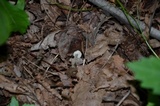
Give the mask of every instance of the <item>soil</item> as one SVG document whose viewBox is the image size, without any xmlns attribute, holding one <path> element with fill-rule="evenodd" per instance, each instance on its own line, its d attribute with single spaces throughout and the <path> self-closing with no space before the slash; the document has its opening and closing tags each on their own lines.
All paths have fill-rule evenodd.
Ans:
<svg viewBox="0 0 160 106">
<path fill-rule="evenodd" d="M 15 96 L 20 104 L 28 103 L 29 104 L 35 104 L 35 106 L 145 106 L 147 102 L 147 91 L 139 87 L 139 82 L 135 81 L 133 72 L 125 66 L 126 63 L 138 60 L 144 57 L 152 55 L 144 41 L 135 31 L 131 30 L 133 28 L 125 25 L 118 21 L 112 16 L 105 16 L 101 9 L 86 1 L 59 0 L 57 5 L 54 0 L 49 1 L 45 0 L 26 0 L 26 10 L 29 14 L 30 21 L 31 23 L 24 35 L 20 35 L 19 33 L 13 33 L 8 40 L 5 45 L 0 47 L 0 106 L 5 106 L 10 103 L 11 97 Z M 138 2 L 132 1 L 133 5 L 127 5 L 128 11 L 132 12 L 133 17 L 136 10 L 135 6 Z M 151 14 L 148 8 L 143 8 L 143 6 L 146 2 L 144 1 L 139 3 L 143 9 L 142 13 Z M 157 47 L 153 48 L 159 56 L 160 53 L 160 49 Z M 154 23 L 158 21 L 156 17 L 153 21 L 153 26 L 158 26 Z M 130 1 L 123 2 L 123 4 L 130 4 Z M 142 14 L 141 19 L 144 20 L 145 16 Z M 110 1 L 111 3 L 116 5 L 115 1 Z M 148 38 L 148 41 L 152 39 L 154 38 Z M 149 9 L 153 7 L 149 5 Z"/>
</svg>

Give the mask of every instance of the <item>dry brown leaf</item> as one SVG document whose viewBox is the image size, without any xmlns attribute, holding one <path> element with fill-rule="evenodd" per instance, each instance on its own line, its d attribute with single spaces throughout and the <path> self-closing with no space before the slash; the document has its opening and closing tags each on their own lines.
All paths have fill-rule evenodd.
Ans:
<svg viewBox="0 0 160 106">
<path fill-rule="evenodd" d="M 18 88 L 18 84 L 16 84 L 13 82 L 7 79 L 2 75 L 0 75 L 0 88 L 3 89 L 4 89 L 10 92 L 15 93 L 21 93 L 25 91 L 20 91 L 16 88 Z"/>
<path fill-rule="evenodd" d="M 83 66 L 78 66 L 78 71 L 77 76 L 79 79 L 78 85 L 77 83 L 74 89 L 74 93 L 71 96 L 73 102 L 73 106 L 101 106 L 102 99 L 105 92 L 105 89 L 101 89 L 101 90 L 94 91 L 95 87 L 103 83 L 103 85 L 105 81 L 106 83 L 106 79 L 103 79 L 105 78 L 98 73 L 101 72 L 100 67 L 101 69 L 103 65 L 105 60 L 108 57 L 103 57 L 101 58 L 105 58 L 100 61 L 96 60 L 96 61 L 90 63 L 90 64 Z"/>
<path fill-rule="evenodd" d="M 43 12 L 44 9 L 47 15 L 52 21 L 54 24 L 57 18 L 61 13 L 61 11 L 57 6 L 53 5 L 49 5 L 48 1 L 46 0 L 40 0 L 41 8 Z M 54 1 L 53 2 L 54 4 Z M 52 3 L 52 2 L 51 1 L 51 3 Z"/>
<path fill-rule="evenodd" d="M 42 87 L 40 88 L 38 88 L 35 90 L 36 96 L 41 105 L 43 105 L 43 104 L 45 100 L 45 98 L 43 97 L 46 97 L 42 94 L 42 90 L 44 90 L 44 88 Z"/>
<path fill-rule="evenodd" d="M 43 59 L 45 62 L 42 62 L 42 66 L 46 68 L 46 67 L 50 67 L 52 63 L 53 64 L 56 60 L 56 59 L 54 55 L 50 54 L 49 55 L 48 57 Z"/>
<path fill-rule="evenodd" d="M 31 51 L 39 50 L 40 49 L 44 49 L 45 50 L 49 48 L 50 47 L 56 47 L 57 45 L 57 41 L 55 39 L 55 35 L 59 33 L 60 31 L 61 30 L 56 30 L 58 31 L 53 32 L 46 36 L 44 40 L 42 40 L 36 44 L 31 47 Z"/>
<path fill-rule="evenodd" d="M 69 48 L 71 43 L 72 37 L 66 34 L 66 32 L 63 32 L 60 37 L 59 41 L 58 42 L 58 48 L 60 55 L 63 61 L 66 57 L 68 52 L 69 52 Z"/>
<path fill-rule="evenodd" d="M 26 10 L 25 11 L 29 17 L 29 19 L 30 23 L 34 23 L 32 22 L 37 18 L 33 15 L 34 14 Z"/>
<path fill-rule="evenodd" d="M 27 33 L 30 33 L 32 35 L 40 31 L 40 28 L 39 27 L 35 25 L 33 25 L 29 26 L 29 29 L 27 31 Z"/>
<path fill-rule="evenodd" d="M 70 99 L 70 90 L 68 89 L 63 89 L 62 94 L 63 97 L 67 99 Z"/>
<path fill-rule="evenodd" d="M 97 41 L 95 45 L 87 49 L 85 59 L 87 59 L 87 62 L 89 62 L 97 58 L 102 56 L 103 54 L 109 50 L 108 45 L 108 43 L 106 37 L 104 35 L 100 35 L 97 37 Z"/>
<path fill-rule="evenodd" d="M 8 96 L 12 96 L 13 92 L 15 94 L 20 93 L 26 95 L 20 95 L 16 96 L 21 102 L 32 103 L 36 105 L 47 106 L 108 106 L 114 106 L 122 98 L 116 98 L 119 97 L 124 96 L 125 92 L 120 88 L 127 88 L 131 86 L 127 82 L 127 80 L 133 80 L 133 77 L 128 75 L 124 67 L 123 59 L 117 55 L 112 57 L 113 51 L 112 45 L 116 45 L 120 43 L 123 37 L 124 28 L 120 25 L 112 18 L 107 19 L 109 20 L 102 21 L 103 16 L 105 16 L 101 11 L 97 10 L 82 12 L 75 12 L 65 9 L 60 8 L 58 5 L 53 5 L 49 3 L 53 3 L 58 2 L 65 6 L 71 6 L 74 8 L 82 8 L 84 9 L 93 6 L 93 5 L 85 1 L 63 0 L 41 0 L 38 2 L 37 0 L 33 0 L 25 3 L 30 4 L 25 8 L 27 9 L 36 16 L 36 20 L 33 20 L 29 30 L 25 37 L 14 37 L 16 36 L 11 37 L 9 45 L 13 49 L 8 59 L 11 64 L 1 65 L 0 68 L 0 72 L 9 72 L 12 74 L 3 74 L 3 77 L 0 76 L 0 87 L 2 91 L 0 93 Z M 37 51 L 33 53 L 36 56 L 32 56 L 26 51 L 32 44 L 38 42 L 35 47 L 31 46 L 33 50 L 45 49 L 41 51 Z M 78 50 L 82 52 L 83 57 L 81 58 L 72 58 L 73 53 Z M 105 95 L 106 100 L 111 99 L 116 101 L 112 103 L 103 103 L 102 101 Z M 26 62 L 19 60 L 22 56 L 26 58 Z M 86 54 L 84 58 L 88 60 L 88 62 L 84 63 L 83 58 L 84 54 Z M 127 4 L 130 3 L 126 0 L 120 0 Z M 58 55 L 56 61 L 53 61 L 56 54 Z M 56 24 L 57 20 L 61 25 Z M 42 68 L 47 67 L 47 71 Z M 115 92 L 120 89 L 120 93 Z M 45 40 L 39 42 L 42 38 Z M 91 47 L 90 48 L 91 44 L 96 44 Z M 135 1 L 131 0 L 131 4 Z M 19 65 L 23 66 L 22 69 Z M 44 62 L 48 63 L 50 64 L 45 64 Z M 114 0 L 109 1 L 115 2 Z M 85 40 L 87 41 L 85 44 Z M 127 101 L 128 103 L 132 103 Z M 19 76 L 20 78 L 16 77 Z M 106 95 L 104 94 L 109 93 Z"/>
<path fill-rule="evenodd" d="M 104 90 L 99 91 L 97 92 L 93 92 L 92 89 L 93 89 L 91 85 L 92 84 L 90 84 L 86 82 L 81 80 L 82 81 L 79 81 L 78 85 L 76 85 L 74 89 L 74 94 L 70 97 L 72 97 L 73 105 L 74 106 L 101 106 L 102 98 L 103 96 L 102 95 L 104 94 Z"/>
<path fill-rule="evenodd" d="M 61 3 L 62 3 L 66 5 L 70 5 L 71 4 L 71 0 L 58 0 L 60 4 Z"/>
<path fill-rule="evenodd" d="M 149 39 L 149 43 L 152 48 L 156 48 L 160 47 L 160 42 L 159 41 L 155 39 L 151 39 L 150 41 Z"/>
<path fill-rule="evenodd" d="M 84 24 L 79 24 L 78 27 L 88 33 L 90 33 L 94 30 L 91 26 L 90 27 L 88 23 L 82 23 Z"/>
<path fill-rule="evenodd" d="M 58 93 L 59 92 L 54 89 L 51 89 L 49 83 L 46 82 L 48 81 L 44 79 L 44 77 L 39 74 L 36 76 L 36 80 L 49 92 L 53 95 L 57 96 L 59 99 L 62 99 L 61 95 Z"/>
<path fill-rule="evenodd" d="M 104 56 L 102 56 L 89 64 L 84 66 L 78 66 L 78 71 L 77 76 L 80 80 L 79 81 L 76 85 L 74 89 L 74 93 L 71 95 L 74 106 L 80 106 L 80 104 L 83 106 L 93 105 L 94 106 L 102 106 L 102 102 L 103 96 L 104 95 L 106 91 L 105 90 L 112 92 L 117 90 L 130 87 L 130 86 L 127 82 L 128 79 L 132 79 L 130 78 L 132 77 L 125 73 L 126 74 L 119 75 L 122 73 L 117 71 L 121 70 L 125 71 L 123 68 L 123 59 L 117 55 L 114 57 L 114 60 L 110 60 L 108 64 L 107 63 L 105 67 L 102 66 L 106 63 L 106 60 L 108 60 L 108 57 Z M 116 94 L 115 96 L 117 96 Z M 91 99 L 92 97 L 92 101 Z M 90 73 L 87 73 L 88 72 Z"/>
<path fill-rule="evenodd" d="M 150 13 L 153 13 L 157 7 L 158 5 L 158 1 L 156 0 L 151 0 L 153 1 L 147 0 L 143 0 L 141 3 L 141 11 L 144 11 L 142 12 L 147 11 Z"/>
<path fill-rule="evenodd" d="M 125 68 L 124 63 L 124 59 L 122 58 L 118 55 L 113 55 L 115 56 L 112 56 L 114 64 L 114 66 L 117 70 L 119 74 L 124 75 L 122 74 L 126 74 L 126 72 L 124 68 Z"/>
<path fill-rule="evenodd" d="M 78 29 L 75 25 L 72 25 L 68 26 L 68 28 L 65 28 L 67 29 L 63 31 L 65 32 L 62 32 L 59 39 L 58 40 L 58 47 L 59 53 L 61 57 L 62 60 L 65 60 L 66 57 L 68 57 L 66 56 L 70 54 L 71 55 L 76 51 L 78 50 L 81 51 L 83 50 L 83 42 L 84 42 L 82 34 L 79 28 Z"/>
<path fill-rule="evenodd" d="M 59 76 L 62 82 L 64 87 L 69 87 L 74 85 L 72 85 L 72 81 L 67 75 L 60 73 L 59 73 Z"/>
<path fill-rule="evenodd" d="M 123 33 L 123 31 L 122 26 L 118 25 L 120 24 L 114 23 L 114 27 L 113 25 L 110 27 L 106 29 L 104 33 L 107 38 L 108 39 L 106 39 L 109 45 L 113 45 L 120 44 L 123 39 L 123 35 L 122 37 Z"/>
<path fill-rule="evenodd" d="M 19 77 L 21 77 L 21 75 L 22 75 L 20 71 L 20 67 L 19 67 L 15 65 L 14 66 L 14 70 L 13 70 L 15 74 Z"/>
<path fill-rule="evenodd" d="M 36 103 L 38 102 L 32 98 L 34 97 L 29 97 L 32 95 L 16 95 L 16 99 L 19 101 L 21 101 L 25 103 L 34 104 L 35 106 L 39 106 L 40 105 Z"/>
<path fill-rule="evenodd" d="M 115 0 L 109 0 L 110 2 L 115 3 Z"/>
<path fill-rule="evenodd" d="M 9 64 L 10 67 L 6 66 L 6 64 L 2 62 L 1 64 L 0 62 L 0 75 L 12 76 L 11 75 L 15 73 L 12 71 L 13 69 L 12 65 Z"/>
</svg>

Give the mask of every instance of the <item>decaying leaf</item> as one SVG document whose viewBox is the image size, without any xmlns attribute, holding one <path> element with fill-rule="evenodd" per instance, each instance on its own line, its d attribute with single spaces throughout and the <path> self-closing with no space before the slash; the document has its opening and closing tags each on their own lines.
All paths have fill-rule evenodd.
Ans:
<svg viewBox="0 0 160 106">
<path fill-rule="evenodd" d="M 48 2 L 47 0 L 40 0 L 41 8 L 42 12 L 44 10 L 48 16 L 52 21 L 54 24 L 57 18 L 60 14 L 61 12 L 58 8 L 58 7 L 53 5 L 49 5 L 49 3 L 52 3 L 50 4 L 57 2 L 53 0 L 50 0 L 53 2 Z"/>
<path fill-rule="evenodd" d="M 49 83 L 48 84 L 46 80 L 45 82 L 45 80 L 40 74 L 36 76 L 37 81 L 49 92 L 53 95 L 57 96 L 59 99 L 62 99 L 61 95 L 54 89 L 51 89 Z"/>
<path fill-rule="evenodd" d="M 59 76 L 62 82 L 64 87 L 69 87 L 74 85 L 72 85 L 72 81 L 67 75 L 60 73 L 59 73 Z"/>
<path fill-rule="evenodd" d="M 160 47 L 160 42 L 159 41 L 155 39 L 151 39 L 150 41 L 149 39 L 149 44 L 150 44 L 152 48 L 156 48 Z"/>
<path fill-rule="evenodd" d="M 120 44 L 123 39 L 123 35 L 122 37 L 123 33 L 123 30 L 121 26 L 119 24 L 115 23 L 114 22 L 114 26 L 110 27 L 104 30 L 106 31 L 104 33 L 107 38 L 108 39 L 106 39 L 109 45 L 113 45 Z"/>
<path fill-rule="evenodd" d="M 0 75 L 0 88 L 3 89 L 4 89 L 10 92 L 15 93 L 21 93 L 25 91 L 19 91 L 21 90 L 17 89 L 19 85 L 14 83 L 14 82 L 11 81 L 5 78 L 4 76 Z"/>
<path fill-rule="evenodd" d="M 119 71 L 117 72 L 122 75 L 122 74 L 126 74 L 127 73 L 124 68 L 125 68 L 124 63 L 124 59 L 122 58 L 118 55 L 113 55 L 115 56 L 112 56 L 115 68 Z"/>
<path fill-rule="evenodd" d="M 69 89 L 64 89 L 62 92 L 62 96 L 65 98 L 70 99 L 70 93 Z"/>
<path fill-rule="evenodd" d="M 55 35 L 61 31 L 59 30 L 54 32 L 53 32 L 46 36 L 45 39 L 40 41 L 40 42 L 36 44 L 31 47 L 31 51 L 33 51 L 41 49 L 47 50 L 49 47 L 56 47 L 57 45 L 57 41 L 55 39 Z"/>
<path fill-rule="evenodd" d="M 13 70 L 15 74 L 19 77 L 21 77 L 20 67 L 19 67 L 15 65 L 14 66 L 14 70 Z"/>
<path fill-rule="evenodd" d="M 62 61 L 63 60 L 68 56 L 66 55 L 72 55 L 75 51 L 80 50 L 78 51 L 82 51 L 83 47 L 83 41 L 84 43 L 82 32 L 81 34 L 81 30 L 74 25 L 70 25 L 69 27 L 68 25 L 68 28 L 62 32 L 59 39 L 58 40 L 58 47 L 59 53 L 61 57 Z"/>
<path fill-rule="evenodd" d="M 35 25 L 31 25 L 29 28 L 28 33 L 34 34 L 40 31 L 40 28 Z"/>
<path fill-rule="evenodd" d="M 135 87 L 132 86 L 126 81 L 133 80 L 133 76 L 129 74 L 124 65 L 125 58 L 122 58 L 122 52 L 126 53 L 125 50 L 129 53 L 133 54 L 137 57 L 138 50 L 139 46 L 135 46 L 136 43 L 130 42 L 131 36 L 130 31 L 126 29 L 116 20 L 111 16 L 106 15 L 100 10 L 88 1 L 83 0 L 79 1 L 73 0 L 26 0 L 26 10 L 34 14 L 28 14 L 36 16 L 30 20 L 32 24 L 29 28 L 25 36 L 20 36 L 15 33 L 15 36 L 11 36 L 7 44 L 7 50 L 4 52 L 10 55 L 7 58 L 7 62 L 4 62 L 5 64 L 0 63 L 0 94 L 8 97 L 15 96 L 21 102 L 36 104 L 34 106 L 106 106 L 116 106 L 129 91 L 130 95 L 125 99 L 121 105 L 126 106 L 134 105 L 135 106 L 139 106 L 138 101 L 140 101 L 137 96 Z M 130 10 L 135 9 L 135 1 L 121 0 L 127 7 L 133 3 L 134 3 Z M 127 37 L 124 43 L 125 47 L 122 44 L 123 39 L 126 35 Z M 154 46 L 157 50 L 159 47 L 159 43 L 155 42 L 156 46 Z M 114 4 L 115 0 L 109 0 Z M 135 57 L 132 55 L 126 55 L 129 57 Z M 3 50 L 0 54 L 0 61 L 1 63 L 1 54 Z M 160 25 L 154 25 L 158 28 Z M 146 17 L 139 16 L 143 19 Z M 133 102 L 135 98 L 137 101 Z M 153 20 L 153 26 L 155 21 Z M 134 46 L 130 46 L 131 43 Z M 21 58 L 24 59 L 22 62 Z M 119 48 L 121 52 L 119 53 Z M 130 98 L 132 94 L 132 98 Z"/>
<path fill-rule="evenodd" d="M 104 35 L 99 35 L 97 39 L 98 39 L 95 45 L 95 46 L 88 48 L 87 49 L 85 58 L 86 58 L 88 62 L 89 62 L 97 58 L 98 57 L 102 56 L 105 52 L 108 52 L 109 48 L 108 47 L 108 43 L 105 37 L 101 37 Z"/>
<path fill-rule="evenodd" d="M 73 106 L 86 106 L 90 105 L 95 106 L 102 106 L 102 102 L 103 96 L 106 92 L 106 89 L 108 92 L 112 92 L 121 89 L 130 87 L 131 86 L 127 83 L 126 79 L 132 79 L 129 77 L 131 76 L 126 73 L 125 73 L 121 75 L 122 72 L 120 70 L 124 70 L 121 66 L 123 62 L 123 58 L 122 60 L 119 56 L 114 56 L 116 57 L 114 58 L 119 60 L 118 64 L 113 62 L 117 60 L 110 60 L 108 64 L 104 67 L 103 66 L 108 58 L 109 57 L 102 56 L 93 62 L 92 62 L 87 65 L 83 66 L 79 66 L 78 69 L 77 77 L 80 79 L 78 83 L 75 87 L 74 89 L 74 93 L 71 95 L 73 103 Z M 116 94 L 112 96 L 117 96 L 117 94 Z M 118 72 L 119 71 L 121 72 Z"/>
</svg>

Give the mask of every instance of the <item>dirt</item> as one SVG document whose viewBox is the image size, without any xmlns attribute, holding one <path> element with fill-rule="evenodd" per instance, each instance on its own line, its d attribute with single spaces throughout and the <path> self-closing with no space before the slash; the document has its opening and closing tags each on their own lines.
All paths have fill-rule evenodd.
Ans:
<svg viewBox="0 0 160 106">
<path fill-rule="evenodd" d="M 59 0 L 59 4 L 52 4 L 56 1 L 52 0 L 51 2 L 44 0 L 26 0 L 26 11 L 28 11 L 30 15 L 30 20 L 31 24 L 26 33 L 27 34 L 22 35 L 15 33 L 11 36 L 4 46 L 0 47 L 1 52 L 0 55 L 0 105 L 4 106 L 10 103 L 11 96 L 15 96 L 21 104 L 25 103 L 34 104 L 37 106 L 145 106 L 147 101 L 147 97 L 142 95 L 147 95 L 147 93 L 144 89 L 140 88 L 138 83 L 134 80 L 134 74 L 125 66 L 126 62 L 139 60 L 140 59 L 152 55 L 144 41 L 138 34 L 126 26 L 117 21 L 113 16 L 105 16 L 102 11 L 88 2 L 84 1 L 78 1 L 72 2 L 69 0 Z M 132 1 L 134 6 L 126 8 L 134 14 L 136 2 Z M 159 46 L 153 49 L 159 54 Z M 155 21 L 158 21 L 157 17 L 153 22 L 153 26 Z M 145 13 L 149 12 L 148 8 Z M 143 5 L 147 2 L 142 2 Z M 144 16 L 141 16 L 143 21 Z M 130 2 L 123 2 L 125 4 Z M 153 39 L 151 37 L 147 40 Z M 82 9 L 76 9 L 77 7 Z M 83 8 L 86 11 L 82 11 Z M 62 6 L 59 5 L 61 2 Z"/>
</svg>

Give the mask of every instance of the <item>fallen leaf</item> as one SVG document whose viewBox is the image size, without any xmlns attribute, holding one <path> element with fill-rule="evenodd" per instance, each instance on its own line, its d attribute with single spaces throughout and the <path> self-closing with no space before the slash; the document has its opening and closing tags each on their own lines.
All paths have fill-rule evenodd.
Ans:
<svg viewBox="0 0 160 106">
<path fill-rule="evenodd" d="M 44 76 L 43 78 L 39 73 L 36 77 L 37 81 L 49 92 L 53 95 L 54 95 L 60 99 L 62 99 L 61 95 L 58 93 L 59 92 L 54 89 L 51 89 L 49 83 L 46 83 L 48 82 L 44 80 Z"/>
<path fill-rule="evenodd" d="M 64 87 L 69 87 L 73 86 L 72 81 L 67 75 L 60 73 L 59 74 L 60 79 L 62 82 Z"/>
<path fill-rule="evenodd" d="M 115 56 L 112 56 L 114 64 L 114 67 L 117 69 L 118 73 L 122 75 L 127 73 L 125 69 L 123 68 L 125 67 L 124 64 L 124 59 L 122 58 L 118 55 L 113 55 Z"/>
<path fill-rule="evenodd" d="M 50 47 L 56 47 L 57 45 L 57 41 L 55 39 L 55 35 L 59 33 L 60 31 L 61 30 L 56 30 L 58 31 L 53 32 L 46 36 L 44 40 L 42 40 L 38 43 L 32 46 L 30 50 L 33 51 L 42 49 L 46 50 Z"/>
<path fill-rule="evenodd" d="M 47 0 L 40 0 L 41 9 L 43 11 L 44 10 L 46 12 L 47 16 L 49 16 L 50 19 L 52 20 L 53 23 L 55 23 L 56 20 L 57 18 L 61 14 L 61 10 L 57 6 L 54 5 L 50 5 L 50 2 L 47 1 Z M 53 3 L 54 3 L 54 0 Z M 52 2 L 51 2 L 52 3 Z"/>
<path fill-rule="evenodd" d="M 70 25 L 70 27 L 69 25 L 67 29 L 62 32 L 59 39 L 58 40 L 58 47 L 59 53 L 61 57 L 62 60 L 66 60 L 64 59 L 68 56 L 66 55 L 71 55 L 76 51 L 78 50 L 81 51 L 83 50 L 83 43 L 84 39 L 83 41 L 83 36 L 79 28 L 78 28 L 74 25 Z"/>
<path fill-rule="evenodd" d="M 98 42 L 97 41 L 96 45 L 87 49 L 85 58 L 87 59 L 87 62 L 89 62 L 97 58 L 102 56 L 103 54 L 109 50 L 108 46 L 108 42 L 105 40 L 103 40 Z"/>
<path fill-rule="evenodd" d="M 152 48 L 156 48 L 160 47 L 160 42 L 159 41 L 155 39 L 151 39 L 150 41 L 149 39 L 149 43 Z"/>
</svg>

